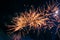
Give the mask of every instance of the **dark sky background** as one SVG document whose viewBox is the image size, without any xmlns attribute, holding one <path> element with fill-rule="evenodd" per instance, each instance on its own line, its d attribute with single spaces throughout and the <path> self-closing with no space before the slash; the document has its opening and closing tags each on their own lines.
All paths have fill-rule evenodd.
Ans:
<svg viewBox="0 0 60 40">
<path fill-rule="evenodd" d="M 3 31 L 2 33 L 0 33 L 1 37 L 3 35 L 4 38 L 6 39 L 5 37 L 5 35 L 3 35 L 3 34 L 5 34 L 6 31 L 5 30 L 6 28 L 4 24 L 7 22 L 9 23 L 11 17 L 12 18 L 12 16 L 14 16 L 14 15 L 16 12 L 21 12 L 24 11 L 25 8 L 24 6 L 24 3 L 25 5 L 29 5 L 30 6 L 30 5 L 34 5 L 35 9 L 36 7 L 40 6 L 46 3 L 46 1 L 49 2 L 49 0 L 2 0 L 0 2 L 1 5 L 0 5 L 0 10 L 1 12 L 0 12 L 0 29 Z M 60 0 L 57 1 L 60 2 Z M 4 32 L 4 33 L 3 33 Z M 3 34 L 2 33 L 3 33 Z M 2 35 L 1 35 L 2 34 Z"/>
</svg>

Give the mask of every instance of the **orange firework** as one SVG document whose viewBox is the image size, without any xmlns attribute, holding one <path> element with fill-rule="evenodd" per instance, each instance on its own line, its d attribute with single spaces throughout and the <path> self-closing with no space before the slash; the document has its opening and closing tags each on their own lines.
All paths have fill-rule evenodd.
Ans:
<svg viewBox="0 0 60 40">
<path fill-rule="evenodd" d="M 16 17 L 12 20 L 15 22 L 15 25 L 13 25 L 14 28 L 10 30 L 16 29 L 13 31 L 16 31 L 23 28 L 24 26 L 25 28 L 28 24 L 31 28 L 32 26 L 35 27 L 41 27 L 42 25 L 46 25 L 46 22 L 45 21 L 49 19 L 44 17 L 46 16 L 41 14 L 44 14 L 42 13 L 36 13 L 36 11 L 32 12 L 29 12 L 28 14 L 28 12 L 20 14 L 22 15 L 18 17 Z"/>
<path fill-rule="evenodd" d="M 51 24 L 49 26 L 46 21 L 49 20 L 51 19 L 49 19 L 52 14 L 54 16 L 52 17 L 57 17 L 56 19 L 57 21 L 58 15 L 57 16 L 58 12 L 59 9 L 57 5 L 56 7 L 53 1 L 51 5 L 50 4 L 48 5 L 47 3 L 47 7 L 48 6 L 46 10 L 45 8 L 42 10 L 38 9 L 36 10 L 31 11 L 33 10 L 29 10 L 29 12 L 26 11 L 22 13 L 19 14 L 21 15 L 13 18 L 13 23 L 16 25 L 7 25 L 10 27 L 14 27 L 8 30 L 13 30 L 13 32 L 17 31 L 21 29 L 23 29 L 23 27 L 25 27 L 29 25 L 30 27 L 34 27 L 37 28 L 37 27 L 41 28 L 43 26 L 41 25 L 46 26 L 47 24 L 50 28 L 53 27 L 53 25 L 55 23 L 52 22 L 48 22 L 53 24 Z M 51 10 L 52 13 L 50 13 Z M 39 13 L 38 11 L 39 10 Z M 53 19 L 53 21 L 54 21 L 54 20 Z M 50 26 L 51 26 L 51 27 L 50 27 Z"/>
</svg>

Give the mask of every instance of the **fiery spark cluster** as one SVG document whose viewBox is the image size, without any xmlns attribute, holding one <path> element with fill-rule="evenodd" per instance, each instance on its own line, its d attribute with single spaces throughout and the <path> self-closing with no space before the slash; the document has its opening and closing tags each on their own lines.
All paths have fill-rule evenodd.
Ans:
<svg viewBox="0 0 60 40">
<path fill-rule="evenodd" d="M 38 28 L 36 27 L 40 28 L 44 26 L 45 26 L 49 25 L 47 26 L 51 28 L 53 27 L 54 24 L 55 26 L 54 21 L 56 21 L 60 22 L 59 19 L 60 21 L 58 14 L 59 16 L 59 10 L 58 6 L 56 6 L 54 2 L 51 2 L 53 3 L 48 5 L 47 3 L 47 9 L 43 8 L 43 10 L 42 10 L 38 8 L 36 9 L 38 10 L 33 9 L 35 10 L 29 10 L 29 12 L 26 11 L 19 14 L 21 15 L 13 18 L 13 23 L 16 25 L 8 25 L 8 27 L 14 27 L 8 30 L 13 30 L 14 32 L 20 30 L 21 28 L 22 30 L 24 26 L 25 27 L 29 25 L 31 27 L 33 27 Z M 51 16 L 57 20 L 55 20 L 51 19 L 50 20 Z M 46 22 L 47 21 L 49 22 Z M 48 24 L 49 23 L 51 24 Z M 60 27 L 60 26 L 59 25 L 59 27 Z"/>
<path fill-rule="evenodd" d="M 13 20 L 15 23 L 16 24 L 12 26 L 15 28 L 12 29 L 16 29 L 13 31 L 16 31 L 23 28 L 24 27 L 28 26 L 29 25 L 31 27 L 36 27 L 34 28 L 39 27 L 43 26 L 41 25 L 46 25 L 46 20 L 48 20 L 47 16 L 46 18 L 44 17 L 48 15 L 46 13 L 44 16 L 43 12 L 39 13 L 38 14 L 35 10 L 34 12 L 28 12 L 30 13 L 26 12 L 21 14 L 21 16 L 17 17 L 16 16 Z"/>
</svg>

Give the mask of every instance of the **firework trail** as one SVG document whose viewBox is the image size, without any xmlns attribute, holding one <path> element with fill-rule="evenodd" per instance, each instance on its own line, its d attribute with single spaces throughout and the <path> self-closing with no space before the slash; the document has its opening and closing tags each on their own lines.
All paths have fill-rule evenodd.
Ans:
<svg viewBox="0 0 60 40">
<path fill-rule="evenodd" d="M 46 7 L 42 8 L 44 9 L 42 10 L 38 8 L 36 9 L 38 10 L 32 9 L 27 12 L 27 11 L 20 13 L 20 16 L 14 17 L 13 16 L 13 21 L 11 21 L 15 24 L 13 25 L 7 25 L 9 29 L 9 31 L 12 30 L 14 31 L 12 33 L 17 31 L 20 30 L 24 30 L 24 27 L 30 26 L 30 29 L 26 31 L 32 30 L 31 29 L 31 27 L 34 27 L 36 29 L 37 28 L 41 29 L 42 27 L 45 28 L 49 27 L 49 29 L 50 29 L 55 26 L 57 26 L 57 29 L 60 28 L 60 25 L 59 27 L 60 24 L 56 25 L 54 22 L 56 22 L 60 23 L 60 18 L 59 13 L 60 15 L 59 11 L 60 13 L 59 5 L 60 5 L 57 1 L 56 4 L 53 0 L 51 4 L 50 2 L 49 5 L 47 2 L 47 9 L 44 8 Z M 24 32 L 23 33 L 24 35 Z M 16 39 L 15 38 L 15 40 L 16 40 Z"/>
</svg>

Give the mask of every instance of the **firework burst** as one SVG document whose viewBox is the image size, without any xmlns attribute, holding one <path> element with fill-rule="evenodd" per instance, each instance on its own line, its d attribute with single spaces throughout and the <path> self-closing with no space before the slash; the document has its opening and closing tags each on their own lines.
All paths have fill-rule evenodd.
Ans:
<svg viewBox="0 0 60 40">
<path fill-rule="evenodd" d="M 31 28 L 32 26 L 36 28 L 37 27 L 41 27 L 42 25 L 46 25 L 46 20 L 48 20 L 47 16 L 46 18 L 44 17 L 48 15 L 46 13 L 45 16 L 43 12 L 39 13 L 38 14 L 35 10 L 34 12 L 28 12 L 30 13 L 26 12 L 21 14 L 21 16 L 13 18 L 13 20 L 15 24 L 16 25 L 11 25 L 12 28 L 12 26 L 15 27 L 9 30 L 11 30 L 16 29 L 13 31 L 16 31 L 23 28 L 24 27 L 28 26 L 28 24 Z"/>
<path fill-rule="evenodd" d="M 59 17 L 60 19 L 59 14 L 60 14 L 59 11 L 60 11 L 59 6 L 59 2 L 57 6 L 55 2 L 53 2 L 48 4 L 47 2 L 47 9 L 44 8 L 46 7 L 42 8 L 44 9 L 42 10 L 38 8 L 36 9 L 38 10 L 33 9 L 35 10 L 29 10 L 29 12 L 27 11 L 20 13 L 20 16 L 14 17 L 12 22 L 16 25 L 8 25 L 8 28 L 10 28 L 9 30 L 13 30 L 13 32 L 23 29 L 23 27 L 30 26 L 31 29 L 31 27 L 38 28 L 36 27 L 40 28 L 44 26 L 45 26 L 46 29 L 47 25 L 50 29 L 55 25 L 56 26 L 55 22 L 54 24 L 55 21 L 58 22 L 56 21 L 60 22 L 60 21 Z M 52 19 L 53 18 L 55 19 Z M 47 21 L 49 22 L 46 22 Z M 59 27 L 60 27 L 60 26 L 59 25 Z M 12 27 L 13 28 L 11 28 L 11 27 Z"/>
</svg>

